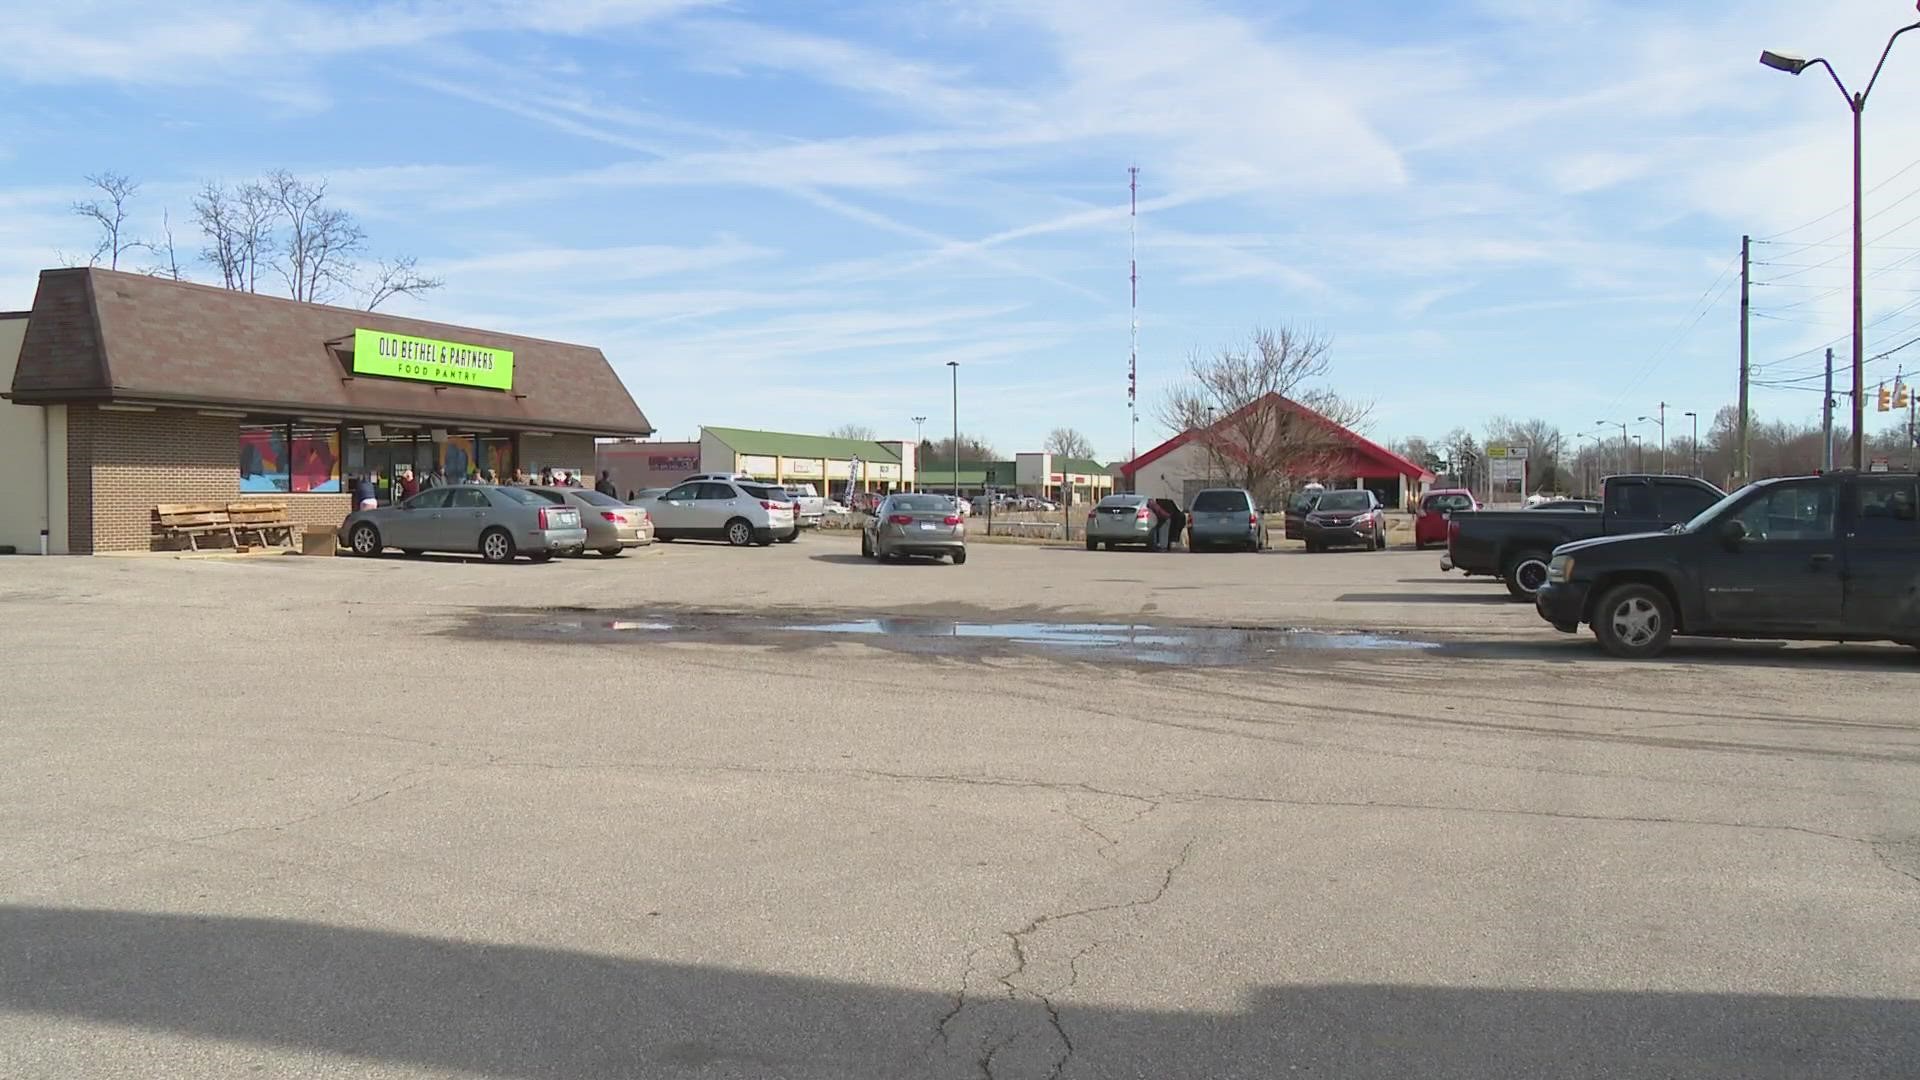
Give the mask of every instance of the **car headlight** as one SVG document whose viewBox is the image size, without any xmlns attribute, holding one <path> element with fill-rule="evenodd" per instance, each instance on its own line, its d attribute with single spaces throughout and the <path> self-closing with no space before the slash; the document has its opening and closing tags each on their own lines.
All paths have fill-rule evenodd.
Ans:
<svg viewBox="0 0 1920 1080">
<path fill-rule="evenodd" d="M 1569 580 L 1574 572 L 1575 561 L 1572 556 L 1556 555 L 1550 560 L 1547 576 L 1548 582 L 1563 583 Z"/>
</svg>

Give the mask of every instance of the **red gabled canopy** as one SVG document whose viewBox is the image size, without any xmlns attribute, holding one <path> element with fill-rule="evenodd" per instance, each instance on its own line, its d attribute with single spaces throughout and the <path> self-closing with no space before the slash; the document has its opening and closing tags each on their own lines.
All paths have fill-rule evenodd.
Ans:
<svg viewBox="0 0 1920 1080">
<path fill-rule="evenodd" d="M 1434 475 L 1417 464 L 1373 442 L 1317 412 L 1279 394 L 1271 393 L 1214 422 L 1210 429 L 1195 428 L 1184 431 L 1120 466 L 1121 474 L 1131 479 L 1138 470 L 1200 437 L 1203 431 L 1229 427 L 1254 410 L 1273 402 L 1333 432 L 1342 449 L 1328 461 L 1317 462 L 1316 466 L 1328 476 L 1351 476 L 1366 479 L 1382 479 L 1402 475 L 1421 482 L 1435 480 Z M 1237 456 L 1237 448 L 1225 446 L 1222 451 Z"/>
</svg>

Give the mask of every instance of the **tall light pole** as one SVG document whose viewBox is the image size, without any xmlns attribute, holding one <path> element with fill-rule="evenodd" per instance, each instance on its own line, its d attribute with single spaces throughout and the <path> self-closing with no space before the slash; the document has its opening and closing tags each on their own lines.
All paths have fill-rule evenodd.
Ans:
<svg viewBox="0 0 1920 1080">
<path fill-rule="evenodd" d="M 1666 436 L 1665 413 L 1667 404 L 1663 400 L 1659 405 L 1657 420 L 1660 431 L 1660 474 L 1665 475 L 1667 471 L 1666 462 Z M 1644 415 L 1637 418 L 1637 422 L 1644 423 L 1656 418 Z"/>
<path fill-rule="evenodd" d="M 1596 426 L 1604 427 L 1610 425 L 1619 426 L 1622 438 L 1622 460 L 1621 471 L 1626 472 L 1631 470 L 1631 446 L 1628 434 L 1628 427 L 1627 422 L 1603 420 L 1596 420 Z"/>
<path fill-rule="evenodd" d="M 916 424 L 916 437 L 914 449 L 914 490 L 918 490 L 920 486 L 919 481 L 921 462 L 921 447 L 924 441 L 922 427 L 927 417 L 923 416 L 910 416 L 910 420 Z"/>
<path fill-rule="evenodd" d="M 958 361 L 948 361 L 946 365 L 950 368 L 952 375 L 953 428 L 952 441 L 953 469 L 953 494 L 957 500 L 960 494 L 959 470 L 960 446 L 958 439 L 957 408 L 957 377 Z"/>
<path fill-rule="evenodd" d="M 1831 64 L 1823 58 L 1804 59 L 1791 54 L 1762 51 L 1759 61 L 1767 67 L 1797 75 L 1815 64 L 1825 68 L 1846 101 L 1852 114 L 1853 143 L 1852 380 L 1853 384 L 1851 450 L 1852 469 L 1863 470 L 1865 466 L 1863 433 L 1864 421 L 1863 227 L 1862 204 L 1862 116 L 1865 105 L 1895 42 L 1902 34 L 1920 28 L 1920 21 L 1900 28 L 1890 36 L 1864 90 L 1850 93 Z"/>
<path fill-rule="evenodd" d="M 1636 453 L 1635 466 L 1636 471 L 1640 472 L 1644 472 L 1644 452 L 1643 437 L 1638 434 L 1631 436 Z"/>
<path fill-rule="evenodd" d="M 1692 432 L 1690 445 L 1691 449 L 1691 476 L 1700 477 L 1700 455 L 1698 441 L 1698 413 L 1693 411 L 1689 411 L 1682 414 L 1692 420 Z"/>
</svg>

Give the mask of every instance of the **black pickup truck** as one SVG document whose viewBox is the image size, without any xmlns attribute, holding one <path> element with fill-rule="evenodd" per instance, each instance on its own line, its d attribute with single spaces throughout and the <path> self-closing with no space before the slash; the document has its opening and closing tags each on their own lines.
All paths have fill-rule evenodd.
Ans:
<svg viewBox="0 0 1920 1080">
<path fill-rule="evenodd" d="M 1530 599 L 1545 582 L 1548 563 L 1556 546 L 1597 537 L 1661 531 L 1688 520 L 1723 497 L 1724 493 L 1706 481 L 1684 476 L 1625 474 L 1605 478 L 1600 512 L 1555 511 L 1552 503 L 1522 511 L 1476 511 L 1456 513 L 1450 519 L 1447 555 L 1441 561 L 1442 570 L 1458 569 L 1468 574 L 1500 577 L 1517 599 Z"/>
<path fill-rule="evenodd" d="M 1732 494 L 1671 533 L 1591 540 L 1562 547 L 1551 558 L 1548 583 L 1536 595 L 1536 611 L 1558 629 L 1570 633 L 1587 623 L 1606 652 L 1626 658 L 1652 657 L 1666 648 L 1672 635 L 1896 641 L 1920 647 L 1920 479 L 1912 474 L 1848 473 L 1760 481 Z"/>
</svg>

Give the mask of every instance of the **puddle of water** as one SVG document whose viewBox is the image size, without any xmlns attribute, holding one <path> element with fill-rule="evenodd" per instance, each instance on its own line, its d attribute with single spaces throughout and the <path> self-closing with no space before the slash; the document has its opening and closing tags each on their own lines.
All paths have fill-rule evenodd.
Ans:
<svg viewBox="0 0 1920 1080">
<path fill-rule="evenodd" d="M 669 623 L 649 621 L 613 620 L 606 623 L 606 629 L 618 631 L 636 631 L 659 632 L 670 631 L 675 628 L 673 624 Z"/>
<path fill-rule="evenodd" d="M 1342 633 L 1299 629 L 1255 630 L 1163 627 L 1146 624 L 1094 623 L 979 623 L 913 618 L 878 618 L 831 623 L 791 624 L 779 628 L 783 631 L 917 639 L 930 643 L 945 639 L 972 639 L 1096 653 L 1149 662 L 1229 664 L 1284 650 L 1382 650 L 1435 648 L 1438 644 L 1364 633 Z"/>
</svg>

